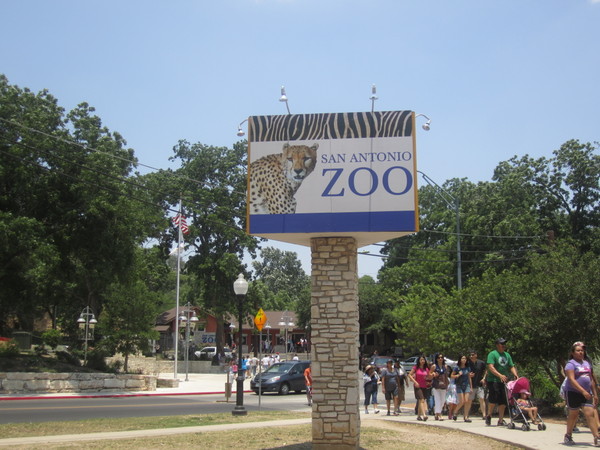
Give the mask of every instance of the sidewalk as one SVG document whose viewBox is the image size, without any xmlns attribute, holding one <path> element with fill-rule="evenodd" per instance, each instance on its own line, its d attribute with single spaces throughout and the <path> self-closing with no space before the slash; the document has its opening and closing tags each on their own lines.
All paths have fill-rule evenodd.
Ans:
<svg viewBox="0 0 600 450">
<path fill-rule="evenodd" d="M 537 449 L 564 449 L 563 439 L 565 425 L 546 423 L 547 429 L 539 432 L 535 426 L 531 431 L 521 431 L 519 423 L 515 430 L 494 426 L 488 427 L 480 417 L 475 416 L 470 424 L 461 420 L 437 422 L 431 418 L 425 423 L 417 421 L 413 413 L 414 404 L 403 404 L 401 416 L 385 416 L 385 413 L 364 415 L 361 411 L 361 424 L 366 427 L 371 421 L 384 421 L 410 423 L 416 426 L 431 426 L 459 430 L 492 438 L 524 448 Z M 226 374 L 189 374 L 189 381 L 184 381 L 186 374 L 179 374 L 180 383 L 178 388 L 161 388 L 151 392 L 121 392 L 40 394 L 36 395 L 18 395 L 12 394 L 0 395 L 0 404 L 4 401 L 13 401 L 46 398 L 74 398 L 150 396 L 225 394 Z M 121 439 L 138 437 L 227 430 L 264 426 L 265 422 L 234 424 L 178 428 L 119 432 L 37 437 L 8 439 L 0 439 L 0 446 L 97 440 L 104 439 Z M 581 432 L 573 435 L 578 448 L 591 448 L 593 439 L 587 428 L 581 428 Z M 270 426 L 280 426 L 310 423 L 310 419 L 285 420 L 269 422 Z M 173 373 L 161 374 L 161 378 L 173 378 Z M 249 392 L 249 379 L 244 384 L 244 390 Z M 236 388 L 236 382 L 232 379 L 232 393 Z"/>
</svg>

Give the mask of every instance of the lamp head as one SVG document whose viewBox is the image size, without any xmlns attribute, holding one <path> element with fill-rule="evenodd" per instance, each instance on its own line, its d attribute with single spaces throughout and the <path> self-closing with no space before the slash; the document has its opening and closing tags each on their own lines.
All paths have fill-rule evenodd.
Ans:
<svg viewBox="0 0 600 450">
<path fill-rule="evenodd" d="M 236 295 L 246 295 L 246 294 L 248 290 L 248 283 L 245 279 L 243 274 L 241 272 L 238 276 L 238 278 L 234 283 L 234 291 Z"/>
<path fill-rule="evenodd" d="M 427 131 L 431 130 L 430 129 L 431 120 L 429 120 L 424 124 L 422 126 L 423 130 Z"/>
<path fill-rule="evenodd" d="M 245 135 L 245 133 L 240 126 L 239 128 L 238 126 L 238 130 L 237 133 L 236 133 L 238 137 L 241 137 Z"/>
<path fill-rule="evenodd" d="M 372 86 L 372 95 L 368 98 L 373 101 L 378 99 L 377 95 L 376 94 L 376 86 L 374 83 Z"/>
<path fill-rule="evenodd" d="M 281 86 L 281 95 L 279 99 L 280 102 L 287 102 L 288 100 L 287 96 L 286 95 L 285 87 L 283 86 Z"/>
</svg>

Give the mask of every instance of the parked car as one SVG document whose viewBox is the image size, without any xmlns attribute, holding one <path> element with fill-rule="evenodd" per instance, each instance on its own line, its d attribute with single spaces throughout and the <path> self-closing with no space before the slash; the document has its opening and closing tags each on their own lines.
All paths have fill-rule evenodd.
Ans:
<svg viewBox="0 0 600 450">
<path fill-rule="evenodd" d="M 413 356 L 401 362 L 400 364 L 404 369 L 408 374 L 416 364 L 420 356 Z M 453 367 L 457 364 L 457 362 L 446 357 L 445 361 L 448 366 Z M 432 364 L 433 359 L 433 355 L 431 355 L 426 357 L 429 364 Z"/>
<path fill-rule="evenodd" d="M 420 357 L 420 355 L 416 355 L 418 356 L 413 356 L 399 363 L 406 372 L 408 374 L 417 363 L 417 362 Z M 431 359 L 430 357 L 426 357 L 427 360 L 430 365 L 431 363 Z"/>
<path fill-rule="evenodd" d="M 251 388 L 255 393 L 259 394 L 259 386 L 261 392 L 276 392 L 281 395 L 286 395 L 293 391 L 299 393 L 306 390 L 304 375 L 304 370 L 310 365 L 310 361 L 285 361 L 287 362 L 276 363 L 271 366 L 265 371 L 260 374 L 256 375 L 250 384 Z"/>
<path fill-rule="evenodd" d="M 388 360 L 392 359 L 394 359 L 389 356 L 375 356 L 377 357 L 373 357 L 369 363 L 371 365 L 376 367 L 380 369 L 386 368 Z"/>
<path fill-rule="evenodd" d="M 203 360 L 212 360 L 212 359 L 216 354 L 216 347 L 212 346 L 213 347 L 209 346 L 210 347 L 205 347 L 195 352 L 194 353 L 194 354 L 198 359 Z M 231 358 L 232 354 L 230 350 L 228 349 L 224 349 L 224 354 L 226 358 Z"/>
</svg>

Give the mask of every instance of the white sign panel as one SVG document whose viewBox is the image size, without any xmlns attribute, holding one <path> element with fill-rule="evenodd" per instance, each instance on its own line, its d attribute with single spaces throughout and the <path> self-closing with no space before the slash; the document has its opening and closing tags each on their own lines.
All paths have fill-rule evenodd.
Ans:
<svg viewBox="0 0 600 450">
<path fill-rule="evenodd" d="M 414 144 L 414 114 L 410 111 L 389 112 L 258 116 L 249 118 L 249 190 L 248 195 L 249 233 L 286 242 L 310 245 L 310 237 L 329 236 L 355 236 L 360 246 L 412 233 L 418 230 L 417 212 L 416 159 Z"/>
</svg>

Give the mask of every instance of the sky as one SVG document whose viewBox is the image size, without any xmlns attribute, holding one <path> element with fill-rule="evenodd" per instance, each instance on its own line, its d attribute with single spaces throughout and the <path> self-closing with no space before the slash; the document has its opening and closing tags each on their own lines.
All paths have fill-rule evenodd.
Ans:
<svg viewBox="0 0 600 450">
<path fill-rule="evenodd" d="M 48 89 L 68 111 L 84 100 L 93 106 L 106 127 L 123 135 L 141 163 L 158 168 L 172 167 L 168 160 L 178 140 L 232 147 L 239 124 L 250 115 L 286 114 L 285 104 L 278 102 L 281 86 L 285 86 L 292 114 L 371 111 L 371 85 L 377 85 L 376 110 L 413 110 L 431 118 L 431 131 L 417 130 L 417 167 L 439 184 L 451 178 L 465 178 L 473 182 L 490 180 L 497 164 L 514 156 L 548 157 L 567 140 L 600 141 L 600 0 L 516 0 L 502 1 L 470 0 L 193 0 L 167 1 L 147 0 L 1 0 L 2 22 L 0 29 L 0 70 L 10 83 L 36 91 Z M 297 252 L 306 272 L 310 274 L 310 248 L 270 241 L 265 244 Z M 381 258 L 359 255 L 359 275 L 377 276 Z M 364 248 L 376 254 L 378 246 Z"/>
</svg>

